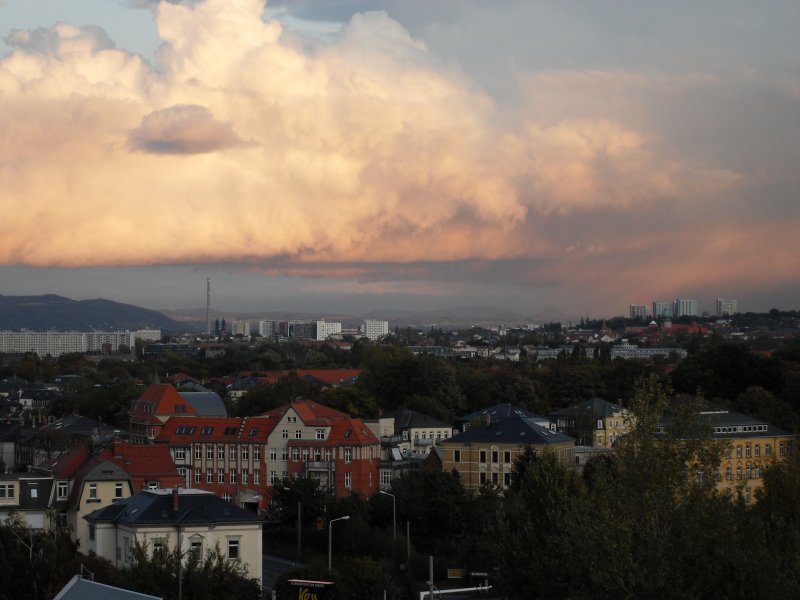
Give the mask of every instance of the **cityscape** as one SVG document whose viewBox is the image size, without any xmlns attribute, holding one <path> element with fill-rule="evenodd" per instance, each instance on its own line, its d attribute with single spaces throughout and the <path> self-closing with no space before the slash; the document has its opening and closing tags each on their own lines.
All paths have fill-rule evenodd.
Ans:
<svg viewBox="0 0 800 600">
<path fill-rule="evenodd" d="M 0 599 L 323 600 L 575 600 L 800 598 L 800 253 L 793 241 L 800 230 L 800 44 L 798 3 L 639 2 L 301 0 L 0 0 L 0 448 Z"/>
</svg>

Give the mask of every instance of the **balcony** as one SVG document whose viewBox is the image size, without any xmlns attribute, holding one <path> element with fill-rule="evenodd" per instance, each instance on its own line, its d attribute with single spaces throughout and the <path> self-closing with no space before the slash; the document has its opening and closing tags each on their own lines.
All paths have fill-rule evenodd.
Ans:
<svg viewBox="0 0 800 600">
<path fill-rule="evenodd" d="M 327 472 L 328 470 L 335 471 L 335 461 L 304 461 L 304 468 L 306 472 L 313 471 L 320 471 Z"/>
</svg>

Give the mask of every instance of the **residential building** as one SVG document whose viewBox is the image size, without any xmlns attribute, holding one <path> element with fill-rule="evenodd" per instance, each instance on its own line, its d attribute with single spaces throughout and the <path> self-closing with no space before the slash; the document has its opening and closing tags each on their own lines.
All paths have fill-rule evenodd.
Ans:
<svg viewBox="0 0 800 600">
<path fill-rule="evenodd" d="M 650 360 L 658 356 L 666 358 L 674 357 L 677 358 L 684 358 L 688 355 L 686 350 L 678 347 L 660 347 L 638 346 L 628 343 L 628 339 L 623 339 L 621 344 L 612 346 L 610 350 L 610 357 L 612 360 L 618 358 L 633 360 Z"/>
<path fill-rule="evenodd" d="M 352 492 L 368 496 L 377 491 L 380 448 L 378 439 L 360 420 L 312 401 L 300 399 L 256 417 L 238 418 L 222 418 L 187 416 L 173 416 L 164 423 L 154 441 L 168 445 L 176 465 L 186 473 L 185 486 L 212 491 L 224 498 L 255 510 L 265 507 L 269 500 L 271 487 L 287 477 L 310 477 L 318 480 L 321 487 L 338 496 L 345 496 Z"/>
<path fill-rule="evenodd" d="M 141 331 L 117 331 L 109 332 L 97 331 L 81 332 L 73 331 L 69 332 L 51 331 L 40 332 L 36 331 L 0 331 L 0 353 L 18 354 L 31 352 L 43 357 L 48 355 L 55 357 L 69 353 L 115 352 L 122 346 L 133 349 L 136 339 L 152 339 L 156 334 L 160 340 L 160 330 L 143 330 Z"/>
<path fill-rule="evenodd" d="M 465 488 L 474 490 L 483 485 L 493 485 L 502 492 L 510 486 L 514 462 L 529 448 L 538 453 L 545 452 L 554 452 L 559 461 L 566 465 L 574 465 L 575 440 L 571 437 L 538 425 L 532 418 L 513 416 L 471 425 L 467 430 L 440 443 L 443 471 L 457 471 Z"/>
<path fill-rule="evenodd" d="M 234 336 L 238 336 L 249 337 L 251 332 L 250 329 L 250 322 L 245 320 L 233 320 L 231 328 L 231 334 Z"/>
<path fill-rule="evenodd" d="M 123 432 L 98 420 L 72 414 L 31 430 L 15 444 L 15 462 L 19 465 L 37 465 L 44 461 L 54 459 L 73 448 L 86 445 L 100 445 L 106 443 Z"/>
<path fill-rule="evenodd" d="M 729 299 L 717 298 L 716 303 L 716 316 L 720 317 L 729 316 L 735 315 L 738 311 L 738 301 L 735 299 Z"/>
<path fill-rule="evenodd" d="M 715 478 L 717 491 L 730 497 L 741 496 L 747 504 L 756 501 L 756 493 L 763 485 L 763 474 L 766 468 L 774 464 L 790 460 L 795 451 L 797 436 L 772 425 L 761 419 L 726 410 L 704 409 L 698 417 L 711 428 L 713 439 L 725 442 L 725 450 Z M 668 415 L 660 420 L 657 433 L 664 433 L 671 420 Z M 696 474 L 699 480 L 712 475 L 699 471 Z"/>
<path fill-rule="evenodd" d="M 525 418 L 530 419 L 536 424 L 556 432 L 556 425 L 550 418 L 541 416 L 534 413 L 507 403 L 501 403 L 472 413 L 460 418 L 456 421 L 460 430 L 465 431 L 471 426 L 491 422 L 510 417 L 515 418 Z"/>
<path fill-rule="evenodd" d="M 630 319 L 636 319 L 645 320 L 647 317 L 647 305 L 639 305 L 631 304 L 629 307 Z"/>
<path fill-rule="evenodd" d="M 57 524 L 53 520 L 54 516 L 50 509 L 50 501 L 53 488 L 53 478 L 33 472 L 7 473 L 0 474 L 0 522 L 4 522 L 14 514 L 19 515 L 27 526 L 36 529 L 49 529 Z"/>
<path fill-rule="evenodd" d="M 554 412 L 550 416 L 556 423 L 558 431 L 564 432 L 577 438 L 579 445 L 585 445 L 610 448 L 622 436 L 630 432 L 635 425 L 632 413 L 620 405 L 598 398 L 597 397 Z"/>
<path fill-rule="evenodd" d="M 362 326 L 361 335 L 372 341 L 375 341 L 389 334 L 388 321 L 384 321 L 371 319 L 366 319 Z"/>
<path fill-rule="evenodd" d="M 340 336 L 342 332 L 342 324 L 339 322 L 327 322 L 323 320 L 320 321 L 316 321 L 316 335 L 315 339 L 318 341 L 326 340 L 332 337 Z"/>
<path fill-rule="evenodd" d="M 653 301 L 652 306 L 652 317 L 657 320 L 662 319 L 669 319 L 673 317 L 673 304 L 668 301 Z"/>
<path fill-rule="evenodd" d="M 691 299 L 678 298 L 674 301 L 673 314 L 674 317 L 689 316 L 698 316 L 698 311 L 697 300 Z"/>
<path fill-rule="evenodd" d="M 249 511 L 233 506 L 209 492 L 174 488 L 170 490 L 144 491 L 94 511 L 84 517 L 89 531 L 87 549 L 109 560 L 118 568 L 130 567 L 135 545 L 142 543 L 151 554 L 174 549 L 195 553 L 201 557 L 218 547 L 224 558 L 241 564 L 247 568 L 248 576 L 262 581 L 262 528 L 263 520 Z"/>
</svg>

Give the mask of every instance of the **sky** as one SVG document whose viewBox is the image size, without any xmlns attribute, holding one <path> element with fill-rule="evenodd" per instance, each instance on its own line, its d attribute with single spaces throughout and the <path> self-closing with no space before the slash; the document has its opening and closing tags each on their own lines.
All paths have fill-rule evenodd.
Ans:
<svg viewBox="0 0 800 600">
<path fill-rule="evenodd" d="M 680 297 L 699 299 L 700 309 L 712 311 L 715 297 L 737 298 L 740 310 L 799 309 L 800 301 L 800 2 L 657 1 L 323 0 L 0 0 L 0 295 L 57 294 L 76 299 L 100 297 L 156 309 L 203 307 L 209 277 L 214 308 L 223 311 L 305 310 L 332 313 L 473 306 L 502 307 L 533 317 L 552 307 L 567 315 L 598 317 L 626 314 L 630 305 Z"/>
</svg>

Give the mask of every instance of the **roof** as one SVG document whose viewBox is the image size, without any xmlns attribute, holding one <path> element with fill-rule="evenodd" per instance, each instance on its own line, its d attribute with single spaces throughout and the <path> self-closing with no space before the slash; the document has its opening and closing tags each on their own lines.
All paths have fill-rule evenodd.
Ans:
<svg viewBox="0 0 800 600">
<path fill-rule="evenodd" d="M 167 446 L 158 444 L 149 445 L 131 444 L 116 437 L 113 442 L 102 451 L 100 458 L 116 465 L 123 470 L 134 479 L 159 480 L 161 487 L 168 487 L 181 484 L 184 480 L 179 474 Z"/>
<path fill-rule="evenodd" d="M 156 415 L 193 414 L 197 413 L 193 406 L 177 392 L 171 384 L 151 384 L 141 395 L 134 404 L 132 416 L 140 420 L 152 421 Z M 145 410 L 145 406 L 152 407 L 152 410 Z"/>
<path fill-rule="evenodd" d="M 273 384 L 282 379 L 294 374 L 299 378 L 314 383 L 330 386 L 334 386 L 354 383 L 358 378 L 362 371 L 359 369 L 299 369 L 295 370 L 269 371 L 242 371 L 237 374 L 240 379 L 257 378 L 260 383 Z"/>
<path fill-rule="evenodd" d="M 145 594 L 83 579 L 79 575 L 75 575 L 54 598 L 54 600 L 162 600 L 162 597 Z"/>
<path fill-rule="evenodd" d="M 453 428 L 450 424 L 444 422 L 437 419 L 410 409 L 402 408 L 383 415 L 385 418 L 394 418 L 394 433 L 398 434 L 407 429 L 422 428 Z"/>
<path fill-rule="evenodd" d="M 260 524 L 264 521 L 252 512 L 234 505 L 211 493 L 195 489 L 181 489 L 174 490 L 160 490 L 144 491 L 97 510 L 84 517 L 88 522 L 112 522 L 133 525 L 149 525 L 228 524 L 245 523 Z M 177 492 L 178 511 L 173 510 L 173 494 Z"/>
<path fill-rule="evenodd" d="M 762 437 L 778 437 L 793 436 L 794 434 L 770 424 L 762 419 L 758 419 L 741 413 L 724 410 L 706 410 L 699 413 L 699 419 L 712 427 L 713 437 L 719 439 L 728 439 Z M 668 427 L 672 420 L 671 414 L 663 415 L 659 421 L 659 427 Z"/>
<path fill-rule="evenodd" d="M 19 492 L 16 507 L 21 510 L 29 510 L 44 509 L 48 508 L 53 484 L 53 480 L 50 476 L 28 473 L 11 473 L 7 474 L 0 474 L 0 481 L 10 481 L 17 480 L 19 483 Z"/>
<path fill-rule="evenodd" d="M 551 413 L 551 416 L 575 417 L 579 413 L 589 412 L 596 419 L 617 415 L 624 411 L 628 410 L 620 405 L 606 401 L 600 398 L 593 398 L 588 400 Z"/>
<path fill-rule="evenodd" d="M 438 442 L 443 446 L 453 443 L 478 443 L 501 444 L 534 445 L 553 445 L 567 442 L 574 443 L 574 438 L 559 432 L 553 431 L 536 423 L 531 417 L 515 417 L 504 418 L 485 424 L 475 425 L 464 432 L 445 440 Z"/>
<path fill-rule="evenodd" d="M 205 416 L 210 416 L 227 417 L 228 415 L 223 400 L 217 393 L 209 390 L 203 391 L 183 391 L 179 392 L 180 396 L 188 402 L 194 409 L 198 415 Z"/>
<path fill-rule="evenodd" d="M 170 417 L 164 424 L 156 440 L 176 445 L 182 442 L 189 444 L 194 441 L 215 442 L 251 441 L 265 441 L 278 423 L 279 418 L 265 416 L 243 418 L 239 417 Z"/>
<path fill-rule="evenodd" d="M 471 422 L 477 419 L 483 420 L 488 414 L 494 420 L 506 417 L 527 417 L 536 418 L 538 415 L 510 404 L 506 403 L 501 403 L 472 413 L 456 420 L 459 422 Z"/>
</svg>

